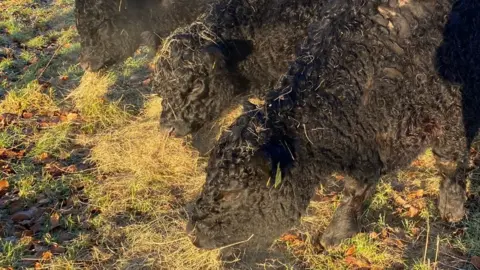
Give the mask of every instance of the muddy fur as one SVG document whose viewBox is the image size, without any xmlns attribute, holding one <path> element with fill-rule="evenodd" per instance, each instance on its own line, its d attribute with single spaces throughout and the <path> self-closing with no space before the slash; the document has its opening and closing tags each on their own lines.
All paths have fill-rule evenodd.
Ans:
<svg viewBox="0 0 480 270">
<path fill-rule="evenodd" d="M 80 36 L 82 49 L 80 61 L 82 68 L 94 71 L 123 60 L 132 55 L 141 44 L 156 47 L 159 43 L 161 38 L 165 37 L 178 27 L 187 25 L 196 19 L 207 7 L 209 3 L 213 1 L 207 0 L 75 0 L 75 12 L 77 29 Z"/>
<path fill-rule="evenodd" d="M 318 185 L 334 172 L 346 175 L 344 194 L 331 222 L 320 239 L 322 246 L 332 246 L 357 233 L 361 226 L 358 222 L 365 200 L 373 194 L 377 182 L 381 176 L 406 167 L 429 147 L 433 148 L 443 177 L 439 200 L 440 215 L 447 221 L 456 222 L 464 217 L 466 164 L 470 144 L 478 129 L 480 110 L 480 54 L 480 3 L 475 0 L 462 0 L 455 4 L 449 0 L 379 1 L 336 0 L 328 3 L 321 14 L 321 20 L 310 26 L 307 39 L 280 86 L 268 93 L 265 106 L 260 108 L 247 104 L 244 114 L 222 136 L 210 155 L 205 185 L 198 199 L 192 204 L 190 221 L 187 227 L 195 245 L 204 248 L 215 248 L 250 239 L 245 245 L 260 246 L 271 244 L 273 239 L 297 223 L 304 212 Z M 275 187 L 274 183 L 281 179 L 281 183 Z"/>
<path fill-rule="evenodd" d="M 290 62 L 294 60 L 297 46 L 305 37 L 308 25 L 317 20 L 323 0 L 303 0 L 299 1 L 281 0 L 233 0 L 218 2 L 201 22 L 173 35 L 169 43 L 168 56 L 159 59 L 156 78 L 163 101 L 163 110 L 160 124 L 165 128 L 174 128 L 176 136 L 184 136 L 197 131 L 218 118 L 226 110 L 239 103 L 249 95 L 262 98 L 267 90 L 271 89 L 281 81 L 281 77 L 288 69 Z"/>
</svg>

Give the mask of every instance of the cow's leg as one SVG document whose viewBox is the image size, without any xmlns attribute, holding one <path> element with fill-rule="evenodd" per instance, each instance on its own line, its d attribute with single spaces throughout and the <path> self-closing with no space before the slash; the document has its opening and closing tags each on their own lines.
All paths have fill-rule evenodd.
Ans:
<svg viewBox="0 0 480 270">
<path fill-rule="evenodd" d="M 335 212 L 333 218 L 321 238 L 320 243 L 325 247 L 338 245 L 343 240 L 351 237 L 358 233 L 360 229 L 359 219 L 364 209 L 364 203 L 374 192 L 378 178 L 371 180 L 373 179 L 356 180 L 358 178 L 346 177 L 342 200 Z"/>
<path fill-rule="evenodd" d="M 448 222 L 457 222 L 463 219 L 465 213 L 465 209 L 464 205 L 466 201 L 466 181 L 468 166 L 468 154 L 466 153 L 462 156 L 459 157 L 456 152 L 448 151 L 450 149 L 440 148 L 434 148 L 434 153 L 436 160 L 436 165 L 440 172 L 442 177 L 440 185 L 438 205 L 441 217 Z"/>
</svg>

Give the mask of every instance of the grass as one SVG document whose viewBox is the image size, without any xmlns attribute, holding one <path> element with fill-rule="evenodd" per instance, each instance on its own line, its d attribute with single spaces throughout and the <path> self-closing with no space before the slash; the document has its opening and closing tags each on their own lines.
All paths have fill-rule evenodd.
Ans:
<svg viewBox="0 0 480 270">
<path fill-rule="evenodd" d="M 13 59 L 7 58 L 5 59 L 3 59 L 0 63 L 0 71 L 5 71 L 10 68 L 14 65 L 14 63 Z"/>
<path fill-rule="evenodd" d="M 1 241 L 0 239 L 0 265 L 15 265 L 18 260 L 22 257 L 24 249 L 27 244 L 29 244 L 24 241 L 28 239 L 21 240 L 17 242 L 7 241 L 2 239 Z"/>
<path fill-rule="evenodd" d="M 44 47 L 42 46 L 46 46 L 49 41 L 49 40 L 47 37 L 43 36 L 39 36 L 35 37 L 26 42 L 25 45 L 29 47 L 36 48 L 38 49 Z"/>
<path fill-rule="evenodd" d="M 31 150 L 28 155 L 31 157 L 36 157 L 40 155 L 45 153 L 51 156 L 59 157 L 63 151 L 69 147 L 71 139 L 69 137 L 72 128 L 70 122 L 60 124 L 48 129 L 40 134 L 38 138 L 35 138 L 35 146 Z"/>
<path fill-rule="evenodd" d="M 69 98 L 71 98 L 77 108 L 85 119 L 86 124 L 84 128 L 91 131 L 98 127 L 106 127 L 112 125 L 119 125 L 127 121 L 128 115 L 125 111 L 118 107 L 118 103 L 110 103 L 105 100 L 105 96 L 109 90 L 109 88 L 113 86 L 116 80 L 116 76 L 112 73 L 101 75 L 97 73 L 86 73 L 82 78 L 79 87 L 70 93 Z"/>
<path fill-rule="evenodd" d="M 34 112 L 43 115 L 47 114 L 50 112 L 59 110 L 56 103 L 52 96 L 52 89 L 45 89 L 36 82 L 30 82 L 25 88 L 19 89 L 14 89 L 8 92 L 7 96 L 0 103 L 0 112 L 5 113 L 12 113 L 20 115 L 25 111 Z"/>
<path fill-rule="evenodd" d="M 201 189 L 205 176 L 206 159 L 200 157 L 185 140 L 170 138 L 158 128 L 158 120 L 161 110 L 161 98 L 140 92 L 139 74 L 148 77 L 148 50 L 142 49 L 122 64 L 108 72 L 98 73 L 83 72 L 76 61 L 80 49 L 72 15 L 73 0 L 54 1 L 49 4 L 31 0 L 6 0 L 1 2 L 0 29 L 0 52 L 9 56 L 0 62 L 0 70 L 6 77 L 0 87 L 5 92 L 0 103 L 0 112 L 5 118 L 0 130 L 0 147 L 8 157 L 0 159 L 0 260 L 0 267 L 61 269 L 223 269 L 226 265 L 218 258 L 219 250 L 202 251 L 192 245 L 185 231 L 187 216 L 184 207 Z M 252 265 L 262 269 L 272 269 L 274 264 L 283 269 L 403 269 L 463 268 L 467 269 L 470 256 L 480 256 L 480 217 L 477 204 L 472 204 L 470 217 L 457 226 L 446 226 L 439 218 L 435 207 L 439 178 L 431 151 L 427 151 L 407 169 L 382 179 L 366 213 L 362 217 L 362 233 L 331 250 L 322 250 L 316 239 L 326 227 L 341 198 L 342 175 L 333 175 L 326 185 L 319 188 L 300 224 L 275 241 L 265 257 L 258 256 Z M 241 114 L 241 107 L 235 107 L 216 123 L 223 131 Z M 28 214 L 35 209 L 35 215 L 21 221 L 14 221 L 12 217 Z M 468 187 L 474 198 L 478 199 L 479 186 L 473 184 Z M 168 58 L 168 41 L 161 55 Z M 480 175 L 475 171 L 471 176 L 477 180 Z M 139 108 L 131 109 L 134 102 Z"/>
</svg>

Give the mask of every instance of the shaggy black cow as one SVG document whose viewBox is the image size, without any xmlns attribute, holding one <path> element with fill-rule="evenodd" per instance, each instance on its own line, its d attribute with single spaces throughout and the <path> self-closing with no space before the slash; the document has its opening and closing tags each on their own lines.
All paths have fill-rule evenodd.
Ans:
<svg viewBox="0 0 480 270">
<path fill-rule="evenodd" d="M 81 65 L 84 69 L 94 71 L 123 60 L 132 55 L 137 48 L 143 43 L 152 47 L 156 48 L 161 38 L 165 37 L 178 27 L 187 25 L 197 18 L 211 1 L 205 0 L 75 0 L 76 23 L 78 32 L 80 36 L 82 49 L 80 60 Z"/>
<path fill-rule="evenodd" d="M 443 178 L 440 188 L 439 207 L 441 217 L 450 222 L 460 221 L 465 213 L 467 163 L 470 145 L 480 123 L 480 2 L 473 0 L 412 0 L 408 1 L 354 0 L 330 1 L 321 14 L 322 19 L 311 26 L 307 40 L 280 87 L 269 93 L 263 109 L 249 105 L 244 113 L 220 139 L 210 156 L 206 181 L 200 196 L 193 205 L 187 230 L 194 236 L 194 244 L 203 248 L 215 248 L 246 240 L 253 245 L 266 244 L 299 221 L 320 182 L 335 171 L 347 175 L 343 198 L 321 240 L 322 245 L 331 246 L 359 232 L 358 219 L 363 210 L 363 203 L 374 192 L 376 184 L 381 176 L 406 167 L 428 147 L 432 147 Z"/>
<path fill-rule="evenodd" d="M 184 136 L 197 131 L 220 116 L 222 112 L 237 104 L 249 94 L 261 97 L 281 81 L 281 77 L 288 69 L 289 63 L 295 59 L 296 45 L 300 43 L 305 36 L 308 25 L 318 19 L 318 15 L 324 0 L 300 0 L 296 1 L 284 0 L 232 0 L 219 2 L 215 5 L 201 24 L 194 24 L 188 29 L 178 32 L 170 41 L 170 54 L 158 63 L 156 80 L 161 87 L 160 95 L 163 97 L 161 123 L 162 128 L 172 128 L 176 136 Z"/>
</svg>

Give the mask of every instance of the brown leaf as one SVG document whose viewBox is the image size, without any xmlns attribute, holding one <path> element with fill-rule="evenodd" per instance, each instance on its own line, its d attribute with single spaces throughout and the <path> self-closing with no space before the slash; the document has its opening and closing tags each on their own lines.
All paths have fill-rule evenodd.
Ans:
<svg viewBox="0 0 480 270">
<path fill-rule="evenodd" d="M 411 206 L 410 207 L 407 214 L 408 217 L 412 218 L 418 215 L 420 211 L 420 210 L 415 207 Z"/>
<path fill-rule="evenodd" d="M 1 149 L 0 150 L 0 158 L 15 159 L 13 158 L 21 159 L 24 155 L 25 151 L 23 150 L 17 152 L 13 150 L 3 148 Z"/>
<path fill-rule="evenodd" d="M 27 119 L 29 119 L 33 117 L 33 114 L 29 112 L 23 112 L 22 114 L 22 118 Z"/>
<path fill-rule="evenodd" d="M 345 261 L 347 265 L 354 267 L 366 269 L 370 269 L 371 267 L 369 263 L 365 260 L 361 258 L 357 258 L 353 256 L 349 256 L 345 258 Z"/>
<path fill-rule="evenodd" d="M 75 238 L 75 235 L 64 231 L 60 231 L 62 232 L 59 232 L 57 238 L 59 242 L 62 242 L 69 241 Z M 82 223 L 85 224 L 87 223 Z"/>
<path fill-rule="evenodd" d="M 70 78 L 66 75 L 62 75 L 61 77 L 60 75 L 60 80 L 65 81 L 66 81 Z"/>
<path fill-rule="evenodd" d="M 55 177 L 68 173 L 73 173 L 77 171 L 77 167 L 75 165 L 71 165 L 66 167 L 62 167 L 58 162 L 53 162 L 45 165 L 45 170 L 51 175 Z"/>
<path fill-rule="evenodd" d="M 403 248 L 405 246 L 399 239 L 387 238 L 382 242 L 384 243 L 391 246 L 395 246 L 399 248 Z"/>
<path fill-rule="evenodd" d="M 21 211 L 16 213 L 11 216 L 11 219 L 15 222 L 19 222 L 33 218 L 37 210 L 36 208 L 33 208 L 26 211 Z"/>
<path fill-rule="evenodd" d="M 66 252 L 66 248 L 62 247 L 57 244 L 53 244 L 50 249 L 53 254 L 59 254 L 64 253 Z"/>
<path fill-rule="evenodd" d="M 43 268 L 42 264 L 38 262 L 36 262 L 34 266 L 34 268 L 35 270 L 39 270 Z"/>
<path fill-rule="evenodd" d="M 9 184 L 7 180 L 3 179 L 1 180 L 0 181 L 0 194 L 2 194 L 2 193 L 7 191 L 9 186 Z"/>
<path fill-rule="evenodd" d="M 60 215 L 57 213 L 53 213 L 50 217 L 50 221 L 51 229 L 53 229 L 59 226 L 60 224 Z"/>
<path fill-rule="evenodd" d="M 478 256 L 472 256 L 471 261 L 470 261 L 473 266 L 477 269 L 480 269 L 480 257 Z"/>
<path fill-rule="evenodd" d="M 346 250 L 345 255 L 346 256 L 350 256 L 354 255 L 356 251 L 356 247 L 354 245 L 350 247 Z"/>
<path fill-rule="evenodd" d="M 416 191 L 409 194 L 407 197 L 409 200 L 412 200 L 423 197 L 424 195 L 424 190 L 422 189 L 420 189 Z"/>
<path fill-rule="evenodd" d="M 42 260 L 44 261 L 48 261 L 52 259 L 53 255 L 50 251 L 45 251 L 42 255 Z"/>
</svg>

